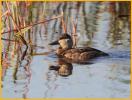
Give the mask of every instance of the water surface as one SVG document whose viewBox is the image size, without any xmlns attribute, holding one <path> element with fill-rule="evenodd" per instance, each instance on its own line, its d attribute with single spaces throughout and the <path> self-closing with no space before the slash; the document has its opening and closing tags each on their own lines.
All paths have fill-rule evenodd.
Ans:
<svg viewBox="0 0 132 100">
<path fill-rule="evenodd" d="M 120 18 L 115 20 L 116 13 L 110 10 L 113 7 L 110 2 L 105 2 L 101 3 L 97 2 L 89 2 L 79 3 L 75 2 L 71 3 L 69 2 L 61 3 L 46 3 L 45 11 L 47 12 L 47 18 L 51 18 L 51 16 L 60 14 L 61 10 L 64 10 L 65 17 L 68 16 L 67 29 L 70 34 L 72 31 L 71 26 L 70 16 L 74 19 L 78 16 L 77 32 L 78 36 L 77 38 L 78 42 L 77 45 L 82 47 L 86 46 L 90 46 L 108 53 L 110 55 L 107 57 L 101 57 L 94 59 L 90 60 L 88 64 L 83 64 L 69 63 L 72 67 L 71 72 L 71 74 L 66 77 L 61 76 L 57 71 L 48 69 L 52 65 L 58 65 L 58 58 L 53 51 L 58 47 L 56 46 L 53 47 L 48 44 L 59 37 L 63 32 L 59 19 L 51 21 L 45 24 L 35 26 L 33 29 L 32 35 L 33 44 L 36 46 L 29 47 L 26 55 L 24 59 L 19 59 L 22 55 L 25 50 L 25 46 L 22 47 L 22 53 L 14 51 L 14 42 L 11 42 L 11 46 L 7 46 L 8 42 L 3 40 L 4 47 L 3 52 L 7 54 L 7 61 L 10 62 L 8 68 L 3 68 L 2 83 L 2 94 L 4 98 L 128 98 L 130 95 L 130 27 L 129 29 L 130 23 L 127 17 Z M 45 5 L 42 3 L 36 3 L 32 10 L 33 14 L 32 19 L 34 21 L 41 19 L 44 15 L 43 11 Z M 120 23 L 120 25 L 115 28 L 116 23 Z M 2 37 L 8 37 L 5 33 Z M 7 53 L 6 48 L 10 48 Z M 3 53 L 3 60 L 5 56 Z M 32 50 L 32 55 L 30 54 Z"/>
</svg>

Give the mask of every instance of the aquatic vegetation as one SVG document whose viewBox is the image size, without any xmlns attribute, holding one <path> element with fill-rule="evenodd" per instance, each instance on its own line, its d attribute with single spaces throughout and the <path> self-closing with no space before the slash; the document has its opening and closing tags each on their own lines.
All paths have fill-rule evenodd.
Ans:
<svg viewBox="0 0 132 100">
<path fill-rule="evenodd" d="M 2 1 L 2 17 L 1 15 L 2 22 L 2 46 L 2 79 L 3 97 L 19 97 L 23 98 L 36 97 L 42 98 L 53 97 L 93 97 L 129 97 L 130 71 L 130 2 L 64 2 L 38 2 L 16 1 L 18 2 Z M 108 52 L 110 56 L 106 59 L 102 58 L 82 64 L 78 64 L 70 63 L 70 61 L 65 62 L 64 59 L 59 59 L 54 55 L 53 51 L 55 51 L 56 47 L 52 47 L 47 44 L 57 39 L 62 33 L 67 33 L 71 35 L 73 40 L 73 45 L 75 48 L 80 46 L 82 47 L 89 46 Z M 85 90 L 86 92 L 83 94 L 80 93 Z M 38 86 L 37 89 L 33 86 Z M 58 76 L 65 76 L 63 78 Z M 65 87 L 66 91 L 63 91 Z M 94 91 L 88 91 L 92 89 Z M 117 83 L 118 87 L 115 86 Z M 7 91 L 10 89 L 10 92 Z"/>
</svg>

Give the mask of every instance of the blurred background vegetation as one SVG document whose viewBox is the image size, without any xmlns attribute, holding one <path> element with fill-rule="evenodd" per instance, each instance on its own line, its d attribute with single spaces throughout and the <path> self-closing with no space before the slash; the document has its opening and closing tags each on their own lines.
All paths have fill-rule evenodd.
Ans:
<svg viewBox="0 0 132 100">
<path fill-rule="evenodd" d="M 2 43 L 2 80 L 8 76 L 8 80 L 11 76 L 13 81 L 31 76 L 31 66 L 32 60 L 35 55 L 46 55 L 54 49 L 50 47 L 49 48 L 48 43 L 57 38 L 62 34 L 67 31 L 69 34 L 73 33 L 77 33 L 77 46 L 89 46 L 108 51 L 109 52 L 112 48 L 116 49 L 125 50 L 130 50 L 130 9 L 131 3 L 126 1 L 122 2 L 30 2 L 26 1 L 20 2 L 9 2 L 3 1 L 2 4 Z M 76 22 L 76 29 L 74 26 L 74 22 Z M 8 72 L 11 75 L 7 75 Z M 26 83 L 26 87 L 27 85 L 29 83 Z M 62 14 L 63 11 L 63 16 Z"/>
</svg>

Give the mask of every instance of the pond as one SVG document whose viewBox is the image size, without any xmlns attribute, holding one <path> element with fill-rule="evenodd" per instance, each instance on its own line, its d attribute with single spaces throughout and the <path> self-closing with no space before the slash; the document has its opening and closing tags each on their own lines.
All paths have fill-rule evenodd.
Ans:
<svg viewBox="0 0 132 100">
<path fill-rule="evenodd" d="M 77 47 L 84 47 L 89 46 L 100 50 L 106 52 L 110 56 L 100 57 L 87 61 L 90 63 L 84 64 L 79 64 L 72 62 L 66 62 L 58 58 L 54 52 L 58 46 L 52 46 L 48 44 L 57 39 L 64 32 L 60 18 L 47 22 L 43 24 L 39 24 L 33 27 L 32 30 L 27 32 L 24 36 L 28 43 L 28 49 L 26 49 L 26 46 L 12 41 L 2 40 L 3 45 L 2 54 L 2 59 L 5 63 L 2 66 L 2 94 L 3 98 L 128 98 L 130 95 L 130 23 L 129 16 L 118 17 L 116 16 L 121 14 L 117 12 L 119 12 L 120 4 L 117 2 L 112 3 L 110 2 L 47 2 L 32 2 L 30 9 L 30 13 L 25 11 L 19 12 L 26 18 L 24 15 L 26 13 L 31 16 L 27 18 L 28 23 L 37 22 L 44 18 L 49 19 L 60 14 L 63 10 L 64 14 L 64 21 L 66 22 L 67 32 L 71 34 L 74 29 L 72 22 L 76 21 L 77 18 L 77 26 L 76 30 L 77 36 Z M 64 77 L 58 70 L 51 70 L 50 66 L 60 65 L 60 62 L 66 65 L 70 66 L 69 74 Z M 2 34 L 2 38 L 9 38 L 12 40 L 14 39 L 13 32 L 9 37 L 9 33 Z M 20 2 L 22 8 L 24 3 Z M 125 2 L 130 4 L 130 2 Z M 8 29 L 6 27 L 6 32 Z"/>
</svg>

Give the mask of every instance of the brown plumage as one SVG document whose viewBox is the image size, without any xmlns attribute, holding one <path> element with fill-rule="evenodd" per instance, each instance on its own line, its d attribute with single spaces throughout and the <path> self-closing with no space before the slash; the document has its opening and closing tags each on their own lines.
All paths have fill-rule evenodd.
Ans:
<svg viewBox="0 0 132 100">
<path fill-rule="evenodd" d="M 94 48 L 88 47 L 83 47 L 73 48 L 72 46 L 73 44 L 71 36 L 67 34 L 62 35 L 60 38 L 58 38 L 60 39 L 50 44 L 51 45 L 59 44 L 61 46 L 56 50 L 56 54 L 60 57 L 60 56 L 65 58 L 68 59 L 76 61 L 74 62 L 79 61 L 86 61 L 93 58 L 101 56 L 108 56 L 108 54 Z"/>
<path fill-rule="evenodd" d="M 68 59 L 72 59 L 82 61 L 94 58 L 100 56 L 107 56 L 109 55 L 99 50 L 93 48 L 87 47 L 83 48 L 81 47 L 79 48 L 74 48 L 66 50 L 64 50 L 60 48 L 59 49 L 58 51 L 60 52 L 56 52 L 58 56 L 60 56 L 64 57 Z"/>
</svg>

